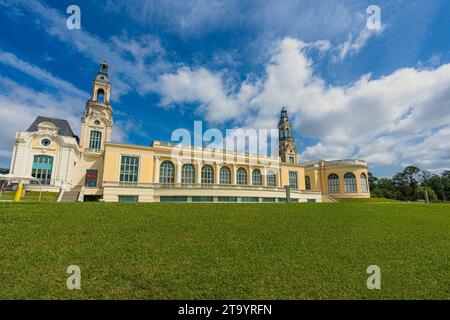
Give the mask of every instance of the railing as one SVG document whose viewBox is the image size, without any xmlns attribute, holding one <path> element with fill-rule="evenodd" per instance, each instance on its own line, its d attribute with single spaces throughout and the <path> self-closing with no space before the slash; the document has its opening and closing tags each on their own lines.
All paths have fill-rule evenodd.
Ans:
<svg viewBox="0 0 450 320">
<path fill-rule="evenodd" d="M 139 188 L 166 189 L 204 189 L 227 190 L 258 190 L 280 192 L 285 192 L 285 188 L 265 186 L 240 185 L 228 184 L 187 184 L 175 183 L 171 184 L 157 183 L 143 183 L 121 182 L 111 182 L 105 181 L 103 183 L 103 187 L 116 187 Z M 320 194 L 320 191 L 303 190 L 291 189 L 291 192 L 295 193 L 298 192 L 309 194 Z"/>
<path fill-rule="evenodd" d="M 102 154 L 103 151 L 101 149 L 91 148 L 85 148 L 85 152 L 87 153 Z"/>
</svg>

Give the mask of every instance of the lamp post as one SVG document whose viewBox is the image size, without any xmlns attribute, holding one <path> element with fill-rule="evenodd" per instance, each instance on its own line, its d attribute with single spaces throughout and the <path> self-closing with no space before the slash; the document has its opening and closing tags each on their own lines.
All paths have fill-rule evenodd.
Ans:
<svg viewBox="0 0 450 320">
<path fill-rule="evenodd" d="M 444 203 L 446 201 L 445 194 L 444 186 L 442 184 L 441 186 L 443 198 Z"/>
</svg>

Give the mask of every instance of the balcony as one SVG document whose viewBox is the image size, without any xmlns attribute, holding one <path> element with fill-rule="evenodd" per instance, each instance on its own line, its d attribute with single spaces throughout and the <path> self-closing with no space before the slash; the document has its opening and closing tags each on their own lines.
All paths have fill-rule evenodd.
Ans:
<svg viewBox="0 0 450 320">
<path fill-rule="evenodd" d="M 103 150 L 94 148 L 85 148 L 84 151 L 86 154 L 95 155 L 99 155 L 103 154 Z"/>
</svg>

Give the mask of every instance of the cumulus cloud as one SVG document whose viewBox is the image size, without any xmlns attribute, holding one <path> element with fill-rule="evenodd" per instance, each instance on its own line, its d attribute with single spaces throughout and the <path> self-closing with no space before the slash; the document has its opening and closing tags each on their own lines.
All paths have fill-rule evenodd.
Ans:
<svg viewBox="0 0 450 320">
<path fill-rule="evenodd" d="M 411 68 L 402 69 L 378 79 L 372 79 L 370 74 L 362 76 L 358 81 L 345 86 L 331 86 L 314 74 L 314 65 L 306 53 L 308 46 L 304 42 L 291 38 L 285 38 L 279 45 L 270 62 L 266 65 L 264 75 L 259 78 L 245 81 L 236 88 L 224 86 L 225 82 L 220 76 L 205 69 L 194 71 L 190 69 L 180 69 L 176 73 L 164 75 L 161 79 L 162 104 L 167 105 L 171 103 L 197 102 L 201 105 L 197 110 L 210 120 L 218 123 L 233 120 L 245 126 L 260 127 L 276 127 L 275 120 L 282 105 L 287 105 L 290 116 L 294 121 L 297 132 L 303 136 L 318 137 L 321 142 L 307 148 L 302 155 L 304 160 L 319 158 L 331 159 L 356 157 L 366 159 L 376 165 L 416 163 L 431 169 L 435 167 L 444 167 L 450 156 L 450 152 L 446 142 L 450 120 L 450 64 L 427 70 Z"/>
</svg>

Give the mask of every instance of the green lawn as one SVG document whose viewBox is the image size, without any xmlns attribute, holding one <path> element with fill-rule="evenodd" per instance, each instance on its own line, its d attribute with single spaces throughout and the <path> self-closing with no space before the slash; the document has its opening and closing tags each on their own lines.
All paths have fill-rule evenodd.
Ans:
<svg viewBox="0 0 450 320">
<path fill-rule="evenodd" d="M 347 203 L 324 204 L 138 204 L 73 203 L 2 203 L 0 209 L 0 298 L 76 299 L 85 298 L 130 299 L 413 299 L 450 299 L 450 207 L 446 205 Z M 366 286 L 366 267 L 374 264 L 380 266 L 382 275 L 382 290 L 368 290 Z M 81 290 L 67 290 L 66 285 L 66 268 L 70 265 L 80 265 L 82 279 Z"/>
<path fill-rule="evenodd" d="M 59 195 L 59 193 L 55 192 L 42 192 L 41 201 L 46 202 L 56 202 L 57 199 Z M 39 192 L 35 191 L 27 191 L 25 195 L 20 201 L 24 201 L 29 202 L 29 201 L 34 202 L 39 201 Z M 0 200 L 13 200 L 15 195 L 15 192 L 7 191 L 9 192 L 3 192 L 1 196 L 0 195 Z"/>
</svg>

